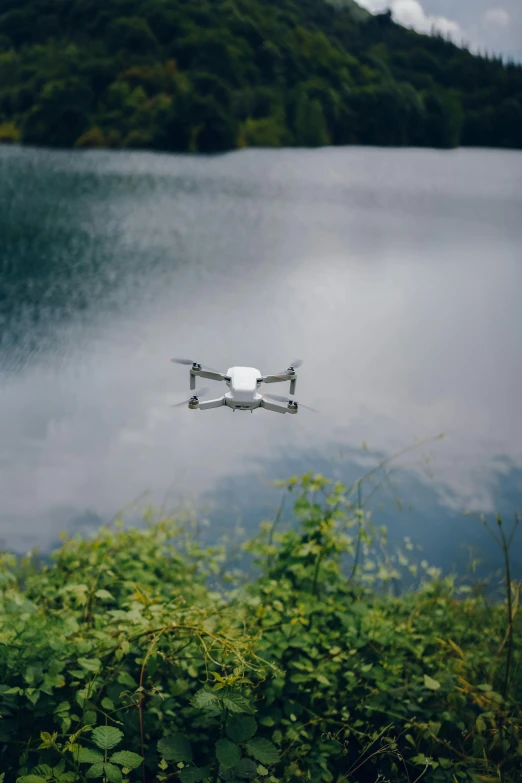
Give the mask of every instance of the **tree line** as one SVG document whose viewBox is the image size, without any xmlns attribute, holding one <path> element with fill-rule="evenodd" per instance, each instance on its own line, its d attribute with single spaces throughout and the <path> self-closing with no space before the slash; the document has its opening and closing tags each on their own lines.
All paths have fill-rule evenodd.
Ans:
<svg viewBox="0 0 522 783">
<path fill-rule="evenodd" d="M 196 152 L 215 152 L 250 146 L 278 147 L 283 146 L 366 145 L 438 147 L 477 146 L 522 148 L 522 66 L 496 57 L 476 56 L 440 36 L 422 35 L 394 23 L 390 12 L 371 16 L 352 2 L 333 4 L 318 0 L 162 0 L 24 0 L 3 0 L 0 12 L 0 141 L 59 147 L 117 147 Z"/>
</svg>

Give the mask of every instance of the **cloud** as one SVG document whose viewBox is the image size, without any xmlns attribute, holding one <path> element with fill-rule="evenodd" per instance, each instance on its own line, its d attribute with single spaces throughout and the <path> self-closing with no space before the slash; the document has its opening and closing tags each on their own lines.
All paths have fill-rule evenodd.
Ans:
<svg viewBox="0 0 522 783">
<path fill-rule="evenodd" d="M 504 9 L 499 7 L 490 9 L 483 14 L 482 20 L 485 26 L 489 27 L 506 28 L 509 26 L 510 20 L 510 14 Z"/>
<path fill-rule="evenodd" d="M 460 25 L 455 21 L 443 16 L 431 15 L 426 13 L 419 0 L 359 0 L 359 4 L 374 13 L 390 8 L 392 10 L 394 21 L 406 27 L 410 27 L 421 33 L 430 33 L 434 30 L 449 36 L 456 41 L 463 37 Z"/>
</svg>

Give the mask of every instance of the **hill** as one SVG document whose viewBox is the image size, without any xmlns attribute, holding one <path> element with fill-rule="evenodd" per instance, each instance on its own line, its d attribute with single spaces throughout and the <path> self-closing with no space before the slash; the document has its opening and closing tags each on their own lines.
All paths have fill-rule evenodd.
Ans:
<svg viewBox="0 0 522 783">
<path fill-rule="evenodd" d="M 421 35 L 395 24 L 389 12 L 372 16 L 353 3 L 316 0 L 203 0 L 195 4 L 186 0 L 54 0 L 3 0 L 0 12 L 0 140 L 58 147 L 88 146 L 141 147 L 162 150 L 215 152 L 245 146 L 310 146 L 358 144 L 446 147 L 462 145 L 522 148 L 522 66 L 496 59 L 476 56 L 440 37 Z"/>
</svg>

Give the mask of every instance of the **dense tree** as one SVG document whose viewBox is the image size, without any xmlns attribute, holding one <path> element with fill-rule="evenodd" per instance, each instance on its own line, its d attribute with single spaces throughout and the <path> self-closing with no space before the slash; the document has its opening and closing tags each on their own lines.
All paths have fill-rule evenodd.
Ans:
<svg viewBox="0 0 522 783">
<path fill-rule="evenodd" d="M 196 4 L 183 0 L 87 0 L 3 0 L 0 9 L 0 141 L 65 147 L 114 146 L 213 152 L 244 146 L 359 144 L 453 147 L 461 145 L 522 148 L 522 67 L 496 58 L 474 56 L 442 37 L 421 35 L 395 24 L 389 12 L 371 16 L 350 0 L 202 0 Z"/>
</svg>

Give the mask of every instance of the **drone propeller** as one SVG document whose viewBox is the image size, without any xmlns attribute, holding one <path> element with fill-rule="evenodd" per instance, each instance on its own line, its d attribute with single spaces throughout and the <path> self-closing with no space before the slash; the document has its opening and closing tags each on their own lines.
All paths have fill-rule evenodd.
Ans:
<svg viewBox="0 0 522 783">
<path fill-rule="evenodd" d="M 202 387 L 201 389 L 195 390 L 193 395 L 189 398 L 181 402 L 169 406 L 174 408 L 176 407 L 180 407 L 187 404 L 192 400 L 206 395 L 210 387 Z"/>
<path fill-rule="evenodd" d="M 288 372 L 288 370 L 293 369 L 295 369 L 294 370 L 298 368 L 303 364 L 303 360 L 299 359 L 296 360 L 292 362 L 291 362 L 289 366 L 284 370 L 276 372 L 278 373 L 273 374 L 278 377 L 281 376 L 286 376 Z"/>
<path fill-rule="evenodd" d="M 199 363 L 194 360 L 179 358 L 171 358 L 170 361 L 176 363 L 183 365 L 189 365 L 191 366 L 195 364 L 202 368 L 200 369 L 208 370 L 214 372 L 220 373 L 220 371 L 213 368 L 209 366 L 199 364 Z"/>
<path fill-rule="evenodd" d="M 272 400 L 287 403 L 293 402 L 292 399 L 284 396 L 265 393 L 263 393 L 262 396 Z M 314 412 L 319 412 L 318 410 L 302 404 L 295 401 L 298 406 L 310 410 Z"/>
<path fill-rule="evenodd" d="M 289 368 L 295 369 L 299 368 L 303 363 L 303 359 L 297 359 L 292 362 L 289 365 L 287 369 L 291 369 Z M 287 370 L 283 371 L 284 372 Z"/>
</svg>

